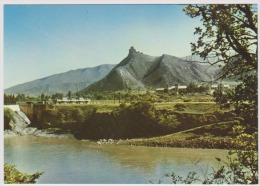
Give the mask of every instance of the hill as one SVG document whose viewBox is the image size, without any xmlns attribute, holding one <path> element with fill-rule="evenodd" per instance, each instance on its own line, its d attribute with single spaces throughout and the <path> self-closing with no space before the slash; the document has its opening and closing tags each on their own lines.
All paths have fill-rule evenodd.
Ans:
<svg viewBox="0 0 260 186">
<path fill-rule="evenodd" d="M 61 92 L 65 94 L 70 90 L 70 91 L 75 92 L 79 91 L 85 88 L 94 82 L 99 80 L 106 76 L 115 65 L 108 64 L 104 64 L 96 67 L 73 70 L 63 73 L 53 75 L 43 78 L 29 82 L 17 85 L 10 88 L 5 89 L 4 92 L 7 94 L 14 94 L 23 93 L 30 96 L 37 96 L 43 93 L 49 95 L 55 92 Z"/>
<path fill-rule="evenodd" d="M 83 92 L 111 91 L 133 89 L 137 89 L 154 88 L 172 86 L 176 84 L 183 85 L 188 85 L 190 82 L 199 83 L 210 81 L 216 78 L 220 70 L 218 66 L 211 66 L 207 64 L 202 64 L 197 62 L 185 60 L 180 58 L 164 54 L 158 57 L 151 56 L 138 52 L 131 46 L 128 56 L 124 59 L 116 66 L 111 70 L 109 74 L 102 79 L 94 83 L 88 87 L 83 90 Z"/>
</svg>

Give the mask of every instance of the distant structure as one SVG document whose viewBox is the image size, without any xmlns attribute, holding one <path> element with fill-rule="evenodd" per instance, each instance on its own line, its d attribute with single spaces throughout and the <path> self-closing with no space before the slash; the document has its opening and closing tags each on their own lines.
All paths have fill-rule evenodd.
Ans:
<svg viewBox="0 0 260 186">
<path fill-rule="evenodd" d="M 92 101 L 89 99 L 80 98 L 78 99 L 69 99 L 65 97 L 66 98 L 61 99 L 57 99 L 56 102 L 56 104 L 88 104 Z"/>
<path fill-rule="evenodd" d="M 187 89 L 187 86 L 180 86 L 176 84 L 175 86 L 168 87 L 168 90 L 171 91 L 179 92 L 179 90 Z M 165 88 L 158 88 L 157 87 L 156 92 L 164 92 Z"/>
<path fill-rule="evenodd" d="M 224 92 L 228 90 L 229 88 L 230 90 L 230 85 L 226 84 L 213 84 L 215 85 L 211 85 L 210 88 L 209 93 L 212 94 L 213 94 L 214 91 L 220 87 L 222 88 L 220 89 Z"/>
<path fill-rule="evenodd" d="M 215 90 L 219 88 L 220 85 L 223 91 L 224 92 L 231 88 L 230 85 L 226 84 L 209 84 L 209 88 L 208 93 L 212 95 Z M 180 90 L 184 90 L 187 89 L 187 86 L 181 86 L 177 84 L 176 84 L 173 86 L 168 87 L 168 91 L 172 91 L 178 93 L 179 93 Z M 155 91 L 158 92 L 164 92 L 165 90 L 165 88 L 156 88 Z M 198 85 L 198 87 L 202 86 L 203 85 Z"/>
</svg>

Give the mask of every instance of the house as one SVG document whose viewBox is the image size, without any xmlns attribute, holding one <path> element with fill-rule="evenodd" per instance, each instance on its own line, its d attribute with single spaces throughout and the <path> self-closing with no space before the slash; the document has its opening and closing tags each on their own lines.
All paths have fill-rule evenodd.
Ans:
<svg viewBox="0 0 260 186">
<path fill-rule="evenodd" d="M 89 99 L 80 98 L 78 99 L 69 99 L 66 97 L 62 99 L 57 99 L 56 102 L 56 104 L 88 104 L 92 101 Z"/>
<path fill-rule="evenodd" d="M 219 88 L 220 86 L 223 92 L 226 92 L 229 88 L 230 90 L 230 85 L 226 84 L 213 84 L 215 85 L 211 85 L 210 88 L 209 93 L 212 94 L 213 94 L 213 92 Z"/>
<path fill-rule="evenodd" d="M 186 89 L 187 87 L 188 86 L 184 86 L 174 85 L 176 86 L 172 86 L 168 87 L 169 92 L 170 91 L 173 91 L 178 92 L 180 90 Z M 166 88 L 158 88 L 157 87 L 156 92 L 164 92 Z"/>
</svg>

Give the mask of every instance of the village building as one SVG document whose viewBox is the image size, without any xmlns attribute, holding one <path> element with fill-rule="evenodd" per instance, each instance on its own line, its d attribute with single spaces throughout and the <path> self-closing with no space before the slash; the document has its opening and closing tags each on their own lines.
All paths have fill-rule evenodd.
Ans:
<svg viewBox="0 0 260 186">
<path fill-rule="evenodd" d="M 183 85 L 179 86 L 181 85 L 173 85 L 175 86 L 171 86 L 167 88 L 156 88 L 155 91 L 159 93 L 159 92 L 163 93 L 161 92 L 165 92 L 166 89 L 169 89 L 167 90 L 171 92 L 175 92 L 177 93 L 181 90 L 186 90 L 187 88 L 187 86 Z M 220 85 L 221 87 L 223 92 L 224 92 L 231 88 L 230 85 L 226 84 L 216 84 L 209 86 L 208 94 L 209 92 L 209 94 L 213 94 L 214 91 L 219 88 Z M 198 85 L 198 87 L 199 87 L 204 85 Z"/>
<path fill-rule="evenodd" d="M 56 104 L 88 104 L 92 101 L 89 99 L 80 98 L 78 99 L 69 99 L 66 97 L 62 99 L 57 99 L 56 102 Z"/>
</svg>

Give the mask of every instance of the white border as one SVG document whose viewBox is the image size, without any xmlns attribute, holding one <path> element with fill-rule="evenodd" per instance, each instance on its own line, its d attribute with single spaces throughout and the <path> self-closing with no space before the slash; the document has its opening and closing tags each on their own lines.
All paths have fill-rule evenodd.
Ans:
<svg viewBox="0 0 260 186">
<path fill-rule="evenodd" d="M 10 5 L 14 4 L 21 5 L 42 5 L 47 4 L 51 5 L 68 4 L 70 5 L 75 4 L 257 4 L 259 12 L 259 1 L 257 0 L 199 0 L 1 0 L 0 3 L 0 125 L 2 125 L 2 129 L 0 131 L 0 147 L 1 151 L 0 158 L 0 185 L 4 184 L 4 172 L 3 168 L 4 162 L 4 145 L 3 130 L 4 126 L 3 109 L 3 97 L 4 93 L 3 88 L 3 71 L 4 51 L 3 53 L 4 45 L 4 35 L 3 31 L 4 25 L 4 5 Z M 93 185 L 93 184 L 80 184 L 83 185 Z M 260 83 L 258 78 L 258 88 Z M 258 167 L 260 167 L 260 163 L 258 161 Z M 67 185 L 65 184 L 55 184 L 58 185 Z M 94 184 L 99 186 L 101 184 Z M 105 184 L 108 185 L 114 185 L 112 184 Z M 43 185 L 49 185 L 48 183 Z M 27 183 L 23 185 L 28 185 Z M 258 19 L 259 21 L 259 14 Z M 259 28 L 258 33 L 259 35 Z M 136 185 L 139 186 L 140 184 Z M 258 96 L 259 99 L 259 93 Z M 259 148 L 258 151 L 259 153 Z M 17 184 L 12 184 L 15 185 Z M 120 185 L 122 184 L 117 184 Z"/>
<path fill-rule="evenodd" d="M 3 0 L 1 1 L 2 3 L 0 4 L 257 4 L 260 2 L 256 0 Z"/>
</svg>

